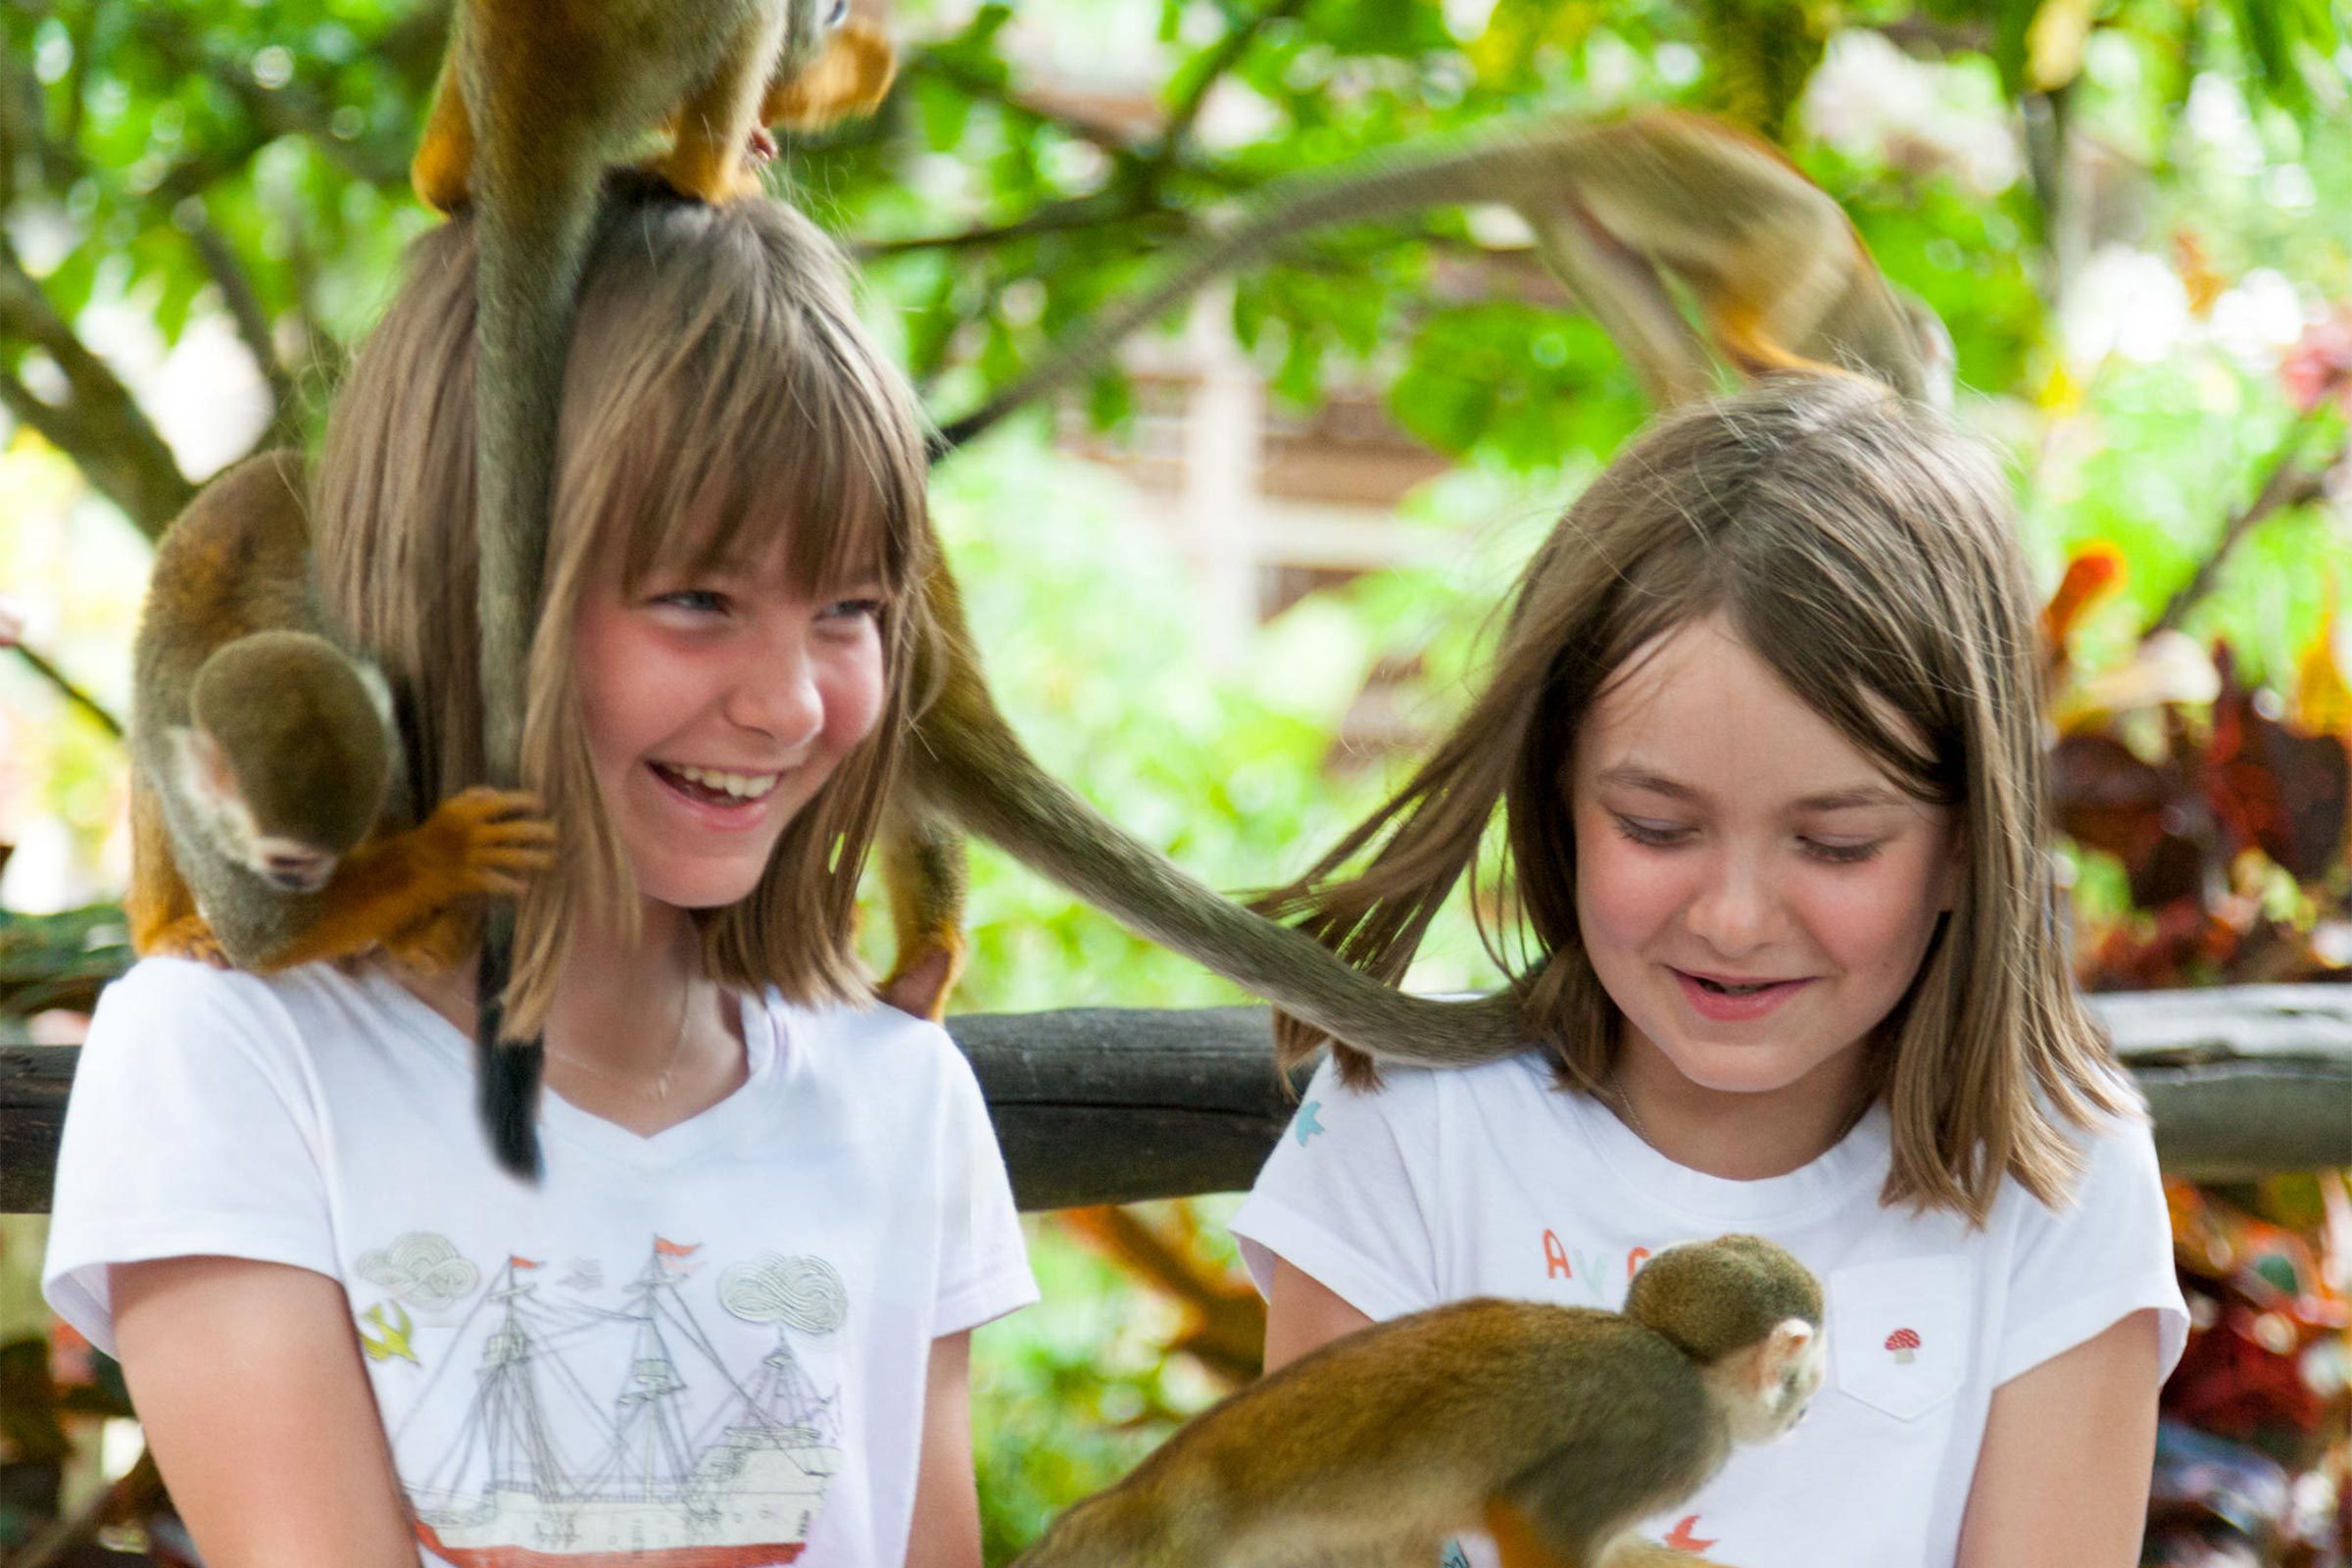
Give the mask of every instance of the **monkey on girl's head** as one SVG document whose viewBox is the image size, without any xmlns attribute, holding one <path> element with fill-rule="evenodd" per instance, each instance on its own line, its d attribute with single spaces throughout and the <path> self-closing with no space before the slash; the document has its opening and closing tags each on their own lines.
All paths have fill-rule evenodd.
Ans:
<svg viewBox="0 0 2352 1568">
<path fill-rule="evenodd" d="M 544 611 L 531 646 L 522 771 L 560 830 L 564 853 L 518 905 L 514 1025 L 526 1032 L 543 1025 L 568 950 L 585 925 L 625 935 L 636 927 L 640 893 L 583 734 L 575 647 L 584 599 L 607 567 L 631 591 L 660 574 L 743 564 L 788 538 L 790 575 L 813 587 L 854 580 L 876 588 L 885 707 L 871 731 L 791 819 L 749 898 L 694 912 L 705 975 L 735 988 L 779 987 L 796 1002 L 862 1001 L 867 991 L 852 948 L 854 896 L 916 693 L 907 670 L 921 607 L 912 589 L 931 563 L 919 423 L 902 382 L 858 329 L 836 248 L 787 205 L 758 198 L 714 208 L 630 175 L 616 179 L 602 208 L 565 371 Z M 411 278 L 357 362 L 331 416 L 313 490 L 321 593 L 330 611 L 380 662 L 409 733 L 410 785 L 417 799 L 441 799 L 484 776 L 474 621 L 474 226 L 461 217 L 416 242 Z"/>
</svg>

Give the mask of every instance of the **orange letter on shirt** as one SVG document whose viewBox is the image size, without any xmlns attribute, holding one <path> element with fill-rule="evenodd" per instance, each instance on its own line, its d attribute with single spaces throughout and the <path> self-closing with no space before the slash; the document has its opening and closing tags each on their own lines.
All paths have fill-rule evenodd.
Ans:
<svg viewBox="0 0 2352 1568">
<path fill-rule="evenodd" d="M 1553 1231 L 1547 1229 L 1543 1236 L 1547 1278 L 1573 1278 L 1568 1256 L 1563 1246 Z"/>
</svg>

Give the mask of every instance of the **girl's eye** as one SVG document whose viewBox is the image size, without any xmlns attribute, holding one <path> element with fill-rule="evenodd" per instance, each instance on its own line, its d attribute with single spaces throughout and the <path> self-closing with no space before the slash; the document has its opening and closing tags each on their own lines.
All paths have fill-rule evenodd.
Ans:
<svg viewBox="0 0 2352 1568">
<path fill-rule="evenodd" d="M 1612 821 L 1622 836 L 1635 843 L 1650 847 L 1666 847 L 1682 842 L 1690 830 L 1664 823 L 1650 822 L 1611 812 Z"/>
<path fill-rule="evenodd" d="M 681 589 L 660 594 L 654 598 L 653 603 L 664 607 L 699 612 L 717 612 L 725 608 L 725 599 L 717 591 L 705 589 Z"/>
<path fill-rule="evenodd" d="M 860 619 L 879 620 L 885 608 L 883 600 L 874 598 L 850 598 L 837 601 L 827 606 L 822 618 L 833 621 L 855 621 Z"/>
<path fill-rule="evenodd" d="M 1857 864 L 1873 858 L 1884 848 L 1884 841 L 1872 841 L 1855 843 L 1833 843 L 1807 839 L 1803 841 L 1806 854 L 1819 860 L 1831 864 Z"/>
</svg>

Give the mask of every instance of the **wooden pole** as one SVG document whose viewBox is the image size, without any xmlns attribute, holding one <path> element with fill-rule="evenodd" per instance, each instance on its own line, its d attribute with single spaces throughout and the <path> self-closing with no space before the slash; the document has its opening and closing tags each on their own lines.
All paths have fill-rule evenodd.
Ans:
<svg viewBox="0 0 2352 1568">
<path fill-rule="evenodd" d="M 1185 1011 L 1097 1009 L 952 1017 L 948 1026 L 971 1061 L 988 1099 L 1021 1206 L 1038 1209 L 1245 1189 L 1289 1119 L 1295 1104 L 1272 1068 L 1266 1009 L 1235 1007 Z M 2108 995 L 2091 999 L 2152 1108 L 2160 1156 L 2168 1172 L 2202 1180 L 2242 1179 L 2275 1172 L 2352 1165 L 2352 987 L 2276 986 Z M 46 1211 L 58 1137 L 77 1048 L 12 1044 L 0 1036 L 0 1211 Z"/>
</svg>

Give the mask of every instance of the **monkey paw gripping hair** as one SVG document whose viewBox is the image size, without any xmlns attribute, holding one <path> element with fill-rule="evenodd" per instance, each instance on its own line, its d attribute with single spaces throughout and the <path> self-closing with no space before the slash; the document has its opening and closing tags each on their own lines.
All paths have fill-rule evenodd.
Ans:
<svg viewBox="0 0 2352 1568">
<path fill-rule="evenodd" d="M 1731 1236 L 1663 1250 L 1634 1277 L 1623 1312 L 1482 1297 L 1387 1321 L 1331 1343 L 1198 1416 L 1117 1485 L 1068 1510 L 1017 1568 L 1206 1568 L 1227 1563 L 1345 1562 L 1370 1568 L 1426 1568 L 1456 1533 L 1487 1530 L 1508 1568 L 1705 1568 L 1697 1560 L 1631 1537 L 1636 1524 L 1688 1498 L 1722 1466 L 1735 1445 L 1771 1443 L 1797 1421 L 1826 1376 L 1823 1295 L 1813 1275 L 1780 1247 L 1751 1236 Z"/>
<path fill-rule="evenodd" d="M 299 460 L 282 452 L 255 459 L 210 483 L 159 546 L 135 646 L 135 703 L 131 729 L 133 858 L 126 911 L 136 952 L 225 961 L 260 972 L 379 949 L 416 968 L 446 968 L 464 954 L 483 896 L 512 896 L 551 858 L 553 833 L 526 795 L 474 788 L 443 802 L 422 824 L 412 826 L 388 694 L 378 673 L 331 637 L 312 589 L 310 539 Z"/>
<path fill-rule="evenodd" d="M 676 192 L 715 204 L 756 192 L 768 122 L 812 125 L 870 109 L 889 87 L 892 54 L 867 26 L 846 23 L 847 0 L 469 0 L 458 10 L 452 49 L 412 176 L 420 197 L 445 211 L 469 202 L 479 224 L 478 556 L 475 583 L 486 772 L 493 783 L 520 782 L 526 678 L 550 522 L 562 383 L 572 314 L 590 244 L 606 167 L 656 126 L 669 126 L 674 141 L 652 170 Z M 494 908 L 482 946 L 477 990 L 487 1126 L 504 1165 L 525 1175 L 540 1163 L 530 1110 L 536 1092 L 545 975 L 513 961 L 516 936 L 505 907 Z"/>
</svg>

